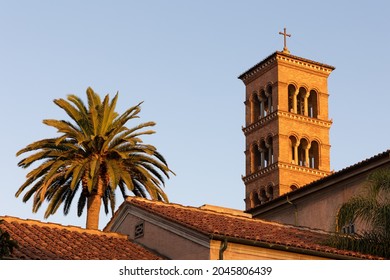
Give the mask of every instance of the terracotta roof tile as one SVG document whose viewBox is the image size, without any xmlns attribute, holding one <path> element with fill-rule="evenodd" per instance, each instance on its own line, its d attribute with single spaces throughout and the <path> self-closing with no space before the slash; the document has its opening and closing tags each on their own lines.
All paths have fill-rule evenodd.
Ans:
<svg viewBox="0 0 390 280">
<path fill-rule="evenodd" d="M 390 149 L 375 155 L 371 157 L 358 162 L 350 166 L 344 168 L 338 171 L 334 172 L 327 176 L 321 178 L 294 190 L 288 192 L 262 204 L 247 210 L 246 213 L 253 213 L 257 210 L 276 203 L 282 201 L 286 201 L 286 197 L 290 197 L 295 194 L 299 194 L 311 189 L 315 188 L 333 180 L 340 178 L 344 175 L 352 172 L 355 170 L 366 167 L 378 161 L 384 160 L 389 161 L 390 157 Z"/>
<path fill-rule="evenodd" d="M 105 260 L 124 259 L 138 259 L 143 260 L 158 259 L 162 259 L 161 257 L 148 250 L 143 247 L 128 240 L 127 236 L 123 234 L 102 232 L 97 230 L 88 230 L 76 227 L 66 226 L 50 223 L 44 223 L 39 221 L 29 220 L 24 220 L 12 217 L 0 217 L 3 221 L 0 225 L 1 229 L 8 232 L 12 238 L 18 242 L 18 248 L 13 251 L 11 258 L 22 259 L 51 260 L 78 260 L 101 259 Z"/>
<path fill-rule="evenodd" d="M 193 207 L 147 200 L 142 198 L 128 197 L 126 202 L 163 218 L 182 225 L 209 236 L 216 235 L 225 236 L 250 241 L 265 242 L 270 245 L 275 244 L 287 247 L 299 248 L 307 250 L 334 254 L 344 256 L 355 256 L 359 258 L 371 259 L 375 259 L 376 257 L 371 256 L 349 251 L 336 249 L 322 244 L 329 238 L 329 233 L 323 231 L 288 225 L 224 213 Z"/>
</svg>

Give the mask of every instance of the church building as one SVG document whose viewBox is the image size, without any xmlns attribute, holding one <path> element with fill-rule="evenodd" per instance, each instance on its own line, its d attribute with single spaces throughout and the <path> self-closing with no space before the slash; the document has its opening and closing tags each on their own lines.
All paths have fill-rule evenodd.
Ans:
<svg viewBox="0 0 390 280">
<path fill-rule="evenodd" d="M 332 66 L 292 55 L 285 45 L 282 52 L 275 52 L 239 76 L 245 85 L 245 126 L 243 130 L 246 141 L 245 159 L 246 173 L 243 179 L 245 186 L 245 200 L 246 210 L 248 210 L 323 177 L 330 175 L 330 154 L 329 131 L 332 123 L 328 115 L 328 77 L 335 68 Z M 283 36 L 288 35 L 285 30 Z"/>
<path fill-rule="evenodd" d="M 242 177 L 243 182 L 245 210 L 237 210 L 209 205 L 194 207 L 128 196 L 102 231 L 93 231 L 9 217 L 0 217 L 4 221 L 0 228 L 9 232 L 21 244 L 9 259 L 206 259 L 210 260 L 245 259 L 379 259 L 377 257 L 331 247 L 326 244 L 335 228 L 336 215 L 340 206 L 358 192 L 366 183 L 368 175 L 378 169 L 390 167 L 390 150 L 336 172 L 330 170 L 330 146 L 329 133 L 332 123 L 328 113 L 328 77 L 336 67 L 290 54 L 285 39 L 290 36 L 284 28 L 284 47 L 282 51 L 276 51 L 239 76 L 245 87 L 245 125 L 242 129 L 245 137 L 245 173 Z M 89 243 L 85 252 L 80 253 L 77 243 L 95 240 Z M 349 232 L 362 230 L 351 223 L 344 229 Z"/>
<path fill-rule="evenodd" d="M 282 52 L 277 51 L 266 58 L 239 76 L 245 86 L 245 126 L 243 130 L 246 141 L 245 159 L 246 173 L 242 178 L 245 185 L 245 210 L 256 218 L 325 230 L 330 232 L 335 231 L 336 214 L 340 206 L 359 191 L 366 183 L 368 175 L 376 169 L 390 167 L 389 150 L 338 172 L 330 172 L 330 148 L 329 133 L 332 123 L 328 113 L 328 78 L 335 67 L 290 54 L 286 44 L 286 37 L 291 35 L 285 31 L 279 33 L 284 36 L 284 48 Z M 351 224 L 345 231 L 358 231 L 363 229 Z"/>
</svg>

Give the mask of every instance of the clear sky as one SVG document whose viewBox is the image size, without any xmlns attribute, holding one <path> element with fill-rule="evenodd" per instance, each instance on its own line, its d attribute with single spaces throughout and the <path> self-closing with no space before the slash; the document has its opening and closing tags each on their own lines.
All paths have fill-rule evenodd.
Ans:
<svg viewBox="0 0 390 280">
<path fill-rule="evenodd" d="M 244 172 L 244 138 L 241 128 L 244 124 L 244 84 L 236 77 L 275 51 L 283 49 L 283 37 L 277 34 L 285 27 L 293 36 L 287 40 L 291 54 L 336 66 L 329 79 L 329 114 L 334 123 L 331 129 L 331 168 L 336 171 L 387 150 L 390 143 L 389 117 L 390 93 L 389 86 L 390 72 L 389 1 L 245 1 L 211 0 L 188 1 L 0 1 L 0 70 L 1 122 L 0 169 L 1 175 L 0 214 L 32 219 L 43 220 L 44 207 L 36 215 L 31 212 L 32 204 L 14 196 L 28 171 L 17 167 L 16 151 L 37 140 L 57 136 L 56 130 L 42 124 L 42 119 L 65 119 L 66 114 L 51 101 L 56 98 L 64 98 L 71 93 L 85 98 L 85 90 L 89 86 L 102 95 L 119 93 L 118 111 L 122 112 L 129 107 L 143 100 L 140 122 L 153 120 L 157 123 L 155 135 L 144 138 L 145 142 L 155 145 L 166 158 L 171 169 L 178 175 L 167 181 L 165 190 L 172 202 L 188 205 L 199 206 L 207 203 L 244 210 L 244 185 L 240 177 Z M 61 209 L 47 221 L 85 227 L 85 217 L 76 218 L 76 199 L 69 215 L 64 217 Z M 104 226 L 111 216 L 101 215 L 100 227 Z M 122 197 L 118 196 L 117 206 L 122 203 Z"/>
</svg>

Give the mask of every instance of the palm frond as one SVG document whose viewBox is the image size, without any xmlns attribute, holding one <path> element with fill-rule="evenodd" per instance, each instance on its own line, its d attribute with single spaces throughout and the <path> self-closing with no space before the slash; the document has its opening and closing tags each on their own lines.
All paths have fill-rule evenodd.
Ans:
<svg viewBox="0 0 390 280">
<path fill-rule="evenodd" d="M 147 128 L 154 126 L 155 122 L 144 122 L 130 128 L 126 127 L 131 120 L 139 118 L 142 102 L 127 109 L 124 113 L 120 114 L 116 111 L 118 93 L 110 100 L 108 93 L 103 99 L 89 87 L 86 91 L 87 104 L 75 95 L 68 95 L 66 99 L 55 99 L 54 103 L 63 110 L 70 117 L 70 121 L 65 120 L 45 119 L 43 123 L 56 129 L 59 137 L 43 139 L 32 143 L 17 152 L 17 156 L 31 152 L 17 164 L 21 167 L 27 168 L 34 164 L 39 165 L 27 174 L 26 180 L 14 195 L 18 196 L 24 192 L 23 202 L 33 199 L 33 211 L 37 212 L 45 200 L 49 202 L 44 217 L 55 214 L 60 205 L 64 206 L 64 215 L 68 214 L 75 196 L 80 193 L 78 200 L 77 213 L 80 217 L 85 207 L 90 210 L 90 202 L 103 200 L 103 205 L 107 214 L 110 208 L 114 213 L 116 202 L 115 191 L 118 186 L 123 197 L 127 196 L 126 189 L 137 196 L 148 197 L 158 200 L 169 201 L 163 189 L 165 177 L 169 178 L 170 173 L 174 174 L 168 167 L 164 158 L 153 145 L 143 143 L 143 136 L 154 134 L 155 131 Z M 81 185 L 82 191 L 78 191 Z"/>
</svg>

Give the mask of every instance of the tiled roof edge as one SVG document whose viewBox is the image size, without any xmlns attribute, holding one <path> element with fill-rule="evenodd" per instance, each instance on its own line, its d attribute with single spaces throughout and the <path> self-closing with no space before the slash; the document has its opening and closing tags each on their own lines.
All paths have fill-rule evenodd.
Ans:
<svg viewBox="0 0 390 280">
<path fill-rule="evenodd" d="M 276 244 L 262 241 L 254 240 L 249 240 L 244 238 L 240 238 L 234 237 L 215 234 L 210 234 L 210 239 L 218 240 L 223 241 L 227 241 L 247 245 L 259 247 L 279 250 L 283 251 L 303 254 L 321 257 L 326 258 L 344 260 L 350 260 L 373 259 L 382 259 L 382 258 L 375 256 L 363 254 L 353 251 L 351 251 L 351 254 L 338 254 L 336 251 L 339 249 L 333 248 L 334 252 L 323 251 L 303 248 L 301 248 L 291 245 L 289 246 L 280 244 Z"/>
<path fill-rule="evenodd" d="M 330 70 L 335 70 L 335 67 L 327 64 L 308 59 L 290 54 L 284 52 L 276 51 L 275 52 L 271 54 L 244 72 L 240 75 L 239 74 L 238 79 L 244 79 L 246 74 L 247 74 L 253 71 L 258 67 L 265 63 L 268 60 L 275 56 L 280 55 L 294 59 L 303 61 L 304 62 L 317 65 L 322 67 L 332 69 Z"/>
<path fill-rule="evenodd" d="M 187 209 L 192 211 L 207 212 L 218 215 L 226 217 L 230 217 L 236 219 L 241 219 L 247 221 L 277 226 L 281 228 L 292 228 L 310 232 L 324 234 L 330 234 L 330 233 L 320 229 L 315 229 L 307 227 L 302 226 L 298 226 L 287 224 L 285 224 L 273 221 L 269 221 L 261 219 L 256 219 L 243 216 L 236 215 L 228 213 L 224 213 L 208 209 L 203 209 L 193 206 L 186 206 L 176 203 L 168 203 L 160 201 L 149 200 L 144 198 L 136 197 L 128 197 L 125 201 L 131 203 L 132 200 L 136 200 L 148 203 L 152 203 L 159 204 L 169 207 L 175 207 Z M 131 205 L 142 208 L 146 211 L 150 212 L 155 213 L 155 211 L 149 210 L 135 204 L 131 204 Z"/>
<path fill-rule="evenodd" d="M 343 175 L 344 174 L 365 166 L 375 161 L 386 157 L 386 156 L 390 158 L 390 149 L 363 160 L 344 168 L 337 171 L 329 175 L 314 181 L 299 188 L 293 191 L 291 191 L 263 204 L 247 210 L 245 212 L 249 213 L 253 213 L 258 209 L 262 208 L 267 205 L 270 205 L 278 201 L 284 200 L 288 197 L 292 195 L 297 194 L 323 183 Z"/>
<path fill-rule="evenodd" d="M 128 239 L 128 236 L 123 234 L 112 232 L 105 232 L 98 230 L 87 229 L 75 226 L 66 225 L 58 224 L 59 223 L 43 222 L 38 220 L 30 219 L 24 219 L 16 217 L 10 216 L 0 216 L 0 220 L 3 220 L 10 223 L 14 222 L 27 224 L 30 225 L 45 226 L 50 228 L 59 229 L 63 229 L 68 230 L 74 232 L 84 233 L 91 234 L 102 235 L 110 237 L 120 238 L 124 239 Z"/>
</svg>

